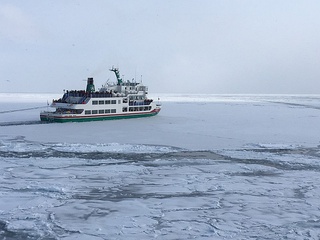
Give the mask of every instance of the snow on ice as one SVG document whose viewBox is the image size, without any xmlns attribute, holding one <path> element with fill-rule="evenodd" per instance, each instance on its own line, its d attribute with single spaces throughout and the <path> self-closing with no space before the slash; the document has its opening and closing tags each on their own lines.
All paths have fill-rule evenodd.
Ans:
<svg viewBox="0 0 320 240">
<path fill-rule="evenodd" d="M 155 94 L 162 99 L 163 108 L 159 115 L 150 118 L 78 123 L 64 123 L 40 124 L 39 112 L 47 107 L 47 101 L 60 95 L 53 94 L 2 94 L 0 98 L 2 103 L 0 107 L 0 217 L 0 238 L 5 239 L 301 239 L 320 239 L 319 189 L 320 155 L 319 141 L 320 95 L 172 95 Z"/>
</svg>

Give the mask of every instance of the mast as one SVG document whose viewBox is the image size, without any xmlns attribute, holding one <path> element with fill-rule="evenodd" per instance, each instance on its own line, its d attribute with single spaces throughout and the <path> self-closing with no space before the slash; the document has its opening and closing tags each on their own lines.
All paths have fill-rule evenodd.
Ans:
<svg viewBox="0 0 320 240">
<path fill-rule="evenodd" d="M 122 80 L 120 77 L 119 69 L 117 68 L 112 67 L 110 70 L 111 72 L 112 70 L 115 74 L 118 82 L 117 85 L 121 85 L 123 81 Z"/>
</svg>

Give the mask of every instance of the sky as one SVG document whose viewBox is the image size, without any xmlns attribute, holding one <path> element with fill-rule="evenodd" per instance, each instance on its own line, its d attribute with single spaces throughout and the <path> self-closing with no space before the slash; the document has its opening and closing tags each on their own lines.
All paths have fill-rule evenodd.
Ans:
<svg viewBox="0 0 320 240">
<path fill-rule="evenodd" d="M 113 66 L 118 67 L 124 79 L 140 81 L 149 86 L 149 92 L 161 93 L 250 94 L 320 94 L 320 1 L 314 0 L 174 0 L 167 1 L 159 0 L 69 0 L 32 0 L 28 1 L 12 0 L 0 0 L 0 92 L 36 92 L 59 93 L 66 89 L 85 89 L 87 77 L 94 77 L 96 88 L 100 87 L 107 81 L 115 81 L 115 75 L 108 70 Z"/>
</svg>

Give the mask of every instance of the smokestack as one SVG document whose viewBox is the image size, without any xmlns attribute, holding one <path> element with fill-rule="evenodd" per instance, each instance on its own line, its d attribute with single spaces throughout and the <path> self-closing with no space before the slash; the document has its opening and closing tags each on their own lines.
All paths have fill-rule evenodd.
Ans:
<svg viewBox="0 0 320 240">
<path fill-rule="evenodd" d="M 88 78 L 87 83 L 86 93 L 87 92 L 95 92 L 95 88 L 93 78 L 91 77 L 92 78 Z"/>
</svg>

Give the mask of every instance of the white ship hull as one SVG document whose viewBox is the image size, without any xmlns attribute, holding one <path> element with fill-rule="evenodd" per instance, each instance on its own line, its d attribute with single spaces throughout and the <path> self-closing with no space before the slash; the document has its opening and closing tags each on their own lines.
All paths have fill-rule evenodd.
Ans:
<svg viewBox="0 0 320 240">
<path fill-rule="evenodd" d="M 66 122 L 73 121 L 89 121 L 108 120 L 128 118 L 148 117 L 153 116 L 159 113 L 161 109 L 160 105 L 153 102 L 143 102 L 139 103 L 131 102 L 123 103 L 128 98 L 118 97 L 112 98 L 92 98 L 86 103 L 77 104 L 63 103 L 58 103 L 53 102 L 50 106 L 59 109 L 54 112 L 47 111 L 41 112 L 40 117 L 42 121 Z"/>
</svg>

